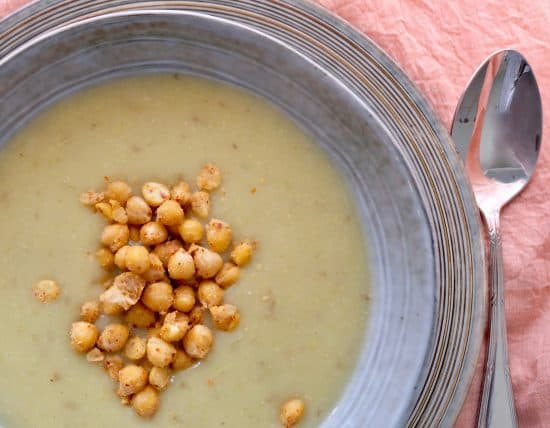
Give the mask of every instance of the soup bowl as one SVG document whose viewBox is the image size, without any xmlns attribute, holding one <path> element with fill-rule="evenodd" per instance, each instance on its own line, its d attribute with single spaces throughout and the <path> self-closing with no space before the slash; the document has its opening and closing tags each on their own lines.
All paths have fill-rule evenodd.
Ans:
<svg viewBox="0 0 550 428">
<path fill-rule="evenodd" d="M 389 58 L 369 40 L 323 10 L 305 2 L 285 0 L 269 1 L 81 1 L 47 0 L 35 2 L 0 22 L 0 144 L 5 144 L 14 133 L 52 103 L 83 88 L 117 77 L 156 73 L 184 73 L 216 80 L 245 89 L 269 101 L 289 115 L 327 154 L 345 178 L 359 212 L 368 255 L 364 261 L 369 267 L 373 286 L 368 324 L 355 326 L 364 331 L 363 346 L 354 371 L 338 402 L 323 423 L 322 427 L 395 426 L 451 426 L 464 397 L 480 345 L 485 281 L 478 215 L 472 194 L 449 136 L 411 83 Z"/>
</svg>

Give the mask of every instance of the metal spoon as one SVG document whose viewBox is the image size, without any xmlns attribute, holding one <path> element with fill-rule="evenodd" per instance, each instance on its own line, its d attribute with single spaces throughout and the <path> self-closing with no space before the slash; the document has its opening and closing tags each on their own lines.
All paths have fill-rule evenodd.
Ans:
<svg viewBox="0 0 550 428">
<path fill-rule="evenodd" d="M 508 361 L 504 307 L 504 293 L 501 240 L 499 222 L 500 210 L 524 188 L 532 176 L 540 150 L 542 130 L 542 109 L 540 95 L 533 71 L 523 56 L 516 51 L 506 50 L 493 54 L 475 73 L 459 103 L 453 121 L 451 134 L 464 161 L 475 194 L 476 200 L 487 226 L 490 240 L 489 255 L 490 306 L 489 321 L 490 336 L 478 422 L 480 428 L 491 427 L 498 428 L 517 427 L 517 418 L 515 409 Z"/>
</svg>

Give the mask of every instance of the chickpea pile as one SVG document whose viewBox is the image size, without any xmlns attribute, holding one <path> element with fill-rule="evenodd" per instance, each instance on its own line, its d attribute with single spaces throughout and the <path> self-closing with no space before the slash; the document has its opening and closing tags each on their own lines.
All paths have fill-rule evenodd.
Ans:
<svg viewBox="0 0 550 428">
<path fill-rule="evenodd" d="M 137 414 L 143 417 L 152 417 L 160 406 L 159 393 L 169 386 L 173 373 L 190 367 L 208 355 L 214 343 L 214 333 L 207 324 L 218 330 L 231 331 L 238 327 L 240 319 L 239 308 L 224 301 L 224 291 L 238 281 L 241 268 L 251 260 L 256 244 L 251 241 L 234 242 L 231 226 L 220 219 L 208 218 L 211 210 L 210 193 L 220 186 L 221 178 L 219 168 L 207 163 L 196 178 L 197 190 L 193 192 L 188 183 L 181 181 L 170 188 L 161 183 L 147 182 L 142 187 L 140 195 L 135 195 L 130 185 L 123 181 L 109 181 L 104 192 L 88 192 L 81 195 L 80 201 L 102 215 L 108 222 L 100 237 L 101 247 L 96 253 L 97 262 L 109 275 L 105 289 L 96 301 L 83 302 L 79 320 L 71 325 L 70 342 L 75 351 L 86 355 L 88 361 L 101 364 L 109 376 L 118 383 L 116 393 L 123 404 L 132 406 Z M 99 318 L 107 318 L 105 327 L 101 330 L 95 325 Z M 51 286 L 45 283 L 38 292 Z"/>
</svg>

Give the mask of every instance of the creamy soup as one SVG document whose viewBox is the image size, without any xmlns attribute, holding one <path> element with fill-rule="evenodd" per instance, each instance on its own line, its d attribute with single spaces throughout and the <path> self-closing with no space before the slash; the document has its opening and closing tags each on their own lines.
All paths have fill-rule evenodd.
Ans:
<svg viewBox="0 0 550 428">
<path fill-rule="evenodd" d="M 278 413 L 282 401 L 295 396 L 305 399 L 306 413 L 300 427 L 316 427 L 334 407 L 354 367 L 365 329 L 369 288 L 363 237 L 354 204 L 338 171 L 306 135 L 274 107 L 249 94 L 214 82 L 179 76 L 152 76 L 119 80 L 94 87 L 62 101 L 38 116 L 0 151 L 1 210 L 0 215 L 0 323 L 2 330 L 0 361 L 0 422 L 7 427 L 279 427 Z M 98 298 L 101 272 L 93 257 L 104 221 L 79 203 L 80 192 L 102 187 L 104 175 L 127 180 L 135 186 L 151 179 L 169 183 L 183 177 L 192 182 L 203 163 L 214 162 L 223 172 L 223 186 L 213 194 L 213 215 L 231 224 L 235 237 L 255 239 L 260 243 L 252 263 L 243 269 L 240 281 L 226 292 L 226 300 L 240 308 L 241 324 L 233 333 L 216 332 L 214 349 L 200 365 L 176 374 L 169 388 L 161 394 L 161 408 L 152 420 L 141 419 L 128 407 L 122 406 L 114 393 L 115 384 L 102 370 L 71 350 L 68 335 L 71 323 L 78 320 L 79 306 L 84 300 Z M 32 295 L 31 286 L 42 278 L 54 278 L 62 288 L 60 298 L 51 304 L 40 303 Z"/>
</svg>

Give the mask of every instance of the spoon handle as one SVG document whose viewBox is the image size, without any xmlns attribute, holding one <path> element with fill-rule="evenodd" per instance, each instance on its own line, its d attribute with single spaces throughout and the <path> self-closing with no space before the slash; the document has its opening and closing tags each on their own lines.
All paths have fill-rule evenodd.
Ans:
<svg viewBox="0 0 550 428">
<path fill-rule="evenodd" d="M 482 394 L 478 418 L 478 428 L 517 428 L 517 419 L 513 395 L 508 358 L 507 346 L 506 323 L 504 308 L 504 291 L 502 249 L 499 221 L 499 212 L 484 213 L 488 229 L 490 241 L 489 256 L 490 261 L 489 270 L 490 289 L 489 344 L 486 362 Z"/>
</svg>

